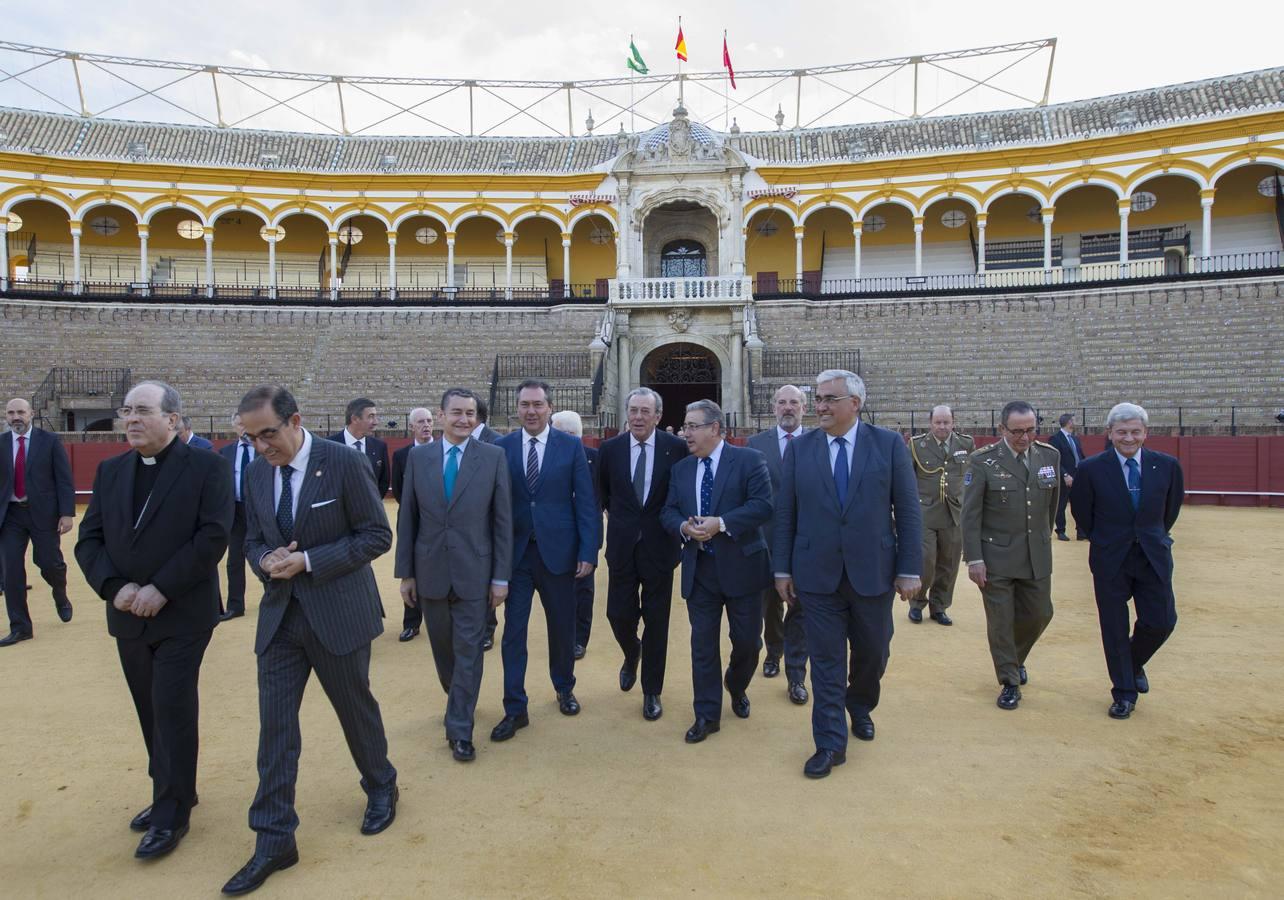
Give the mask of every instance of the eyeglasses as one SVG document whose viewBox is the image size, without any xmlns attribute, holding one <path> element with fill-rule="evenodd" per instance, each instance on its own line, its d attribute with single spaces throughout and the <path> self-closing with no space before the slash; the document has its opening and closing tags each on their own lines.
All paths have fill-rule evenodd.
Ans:
<svg viewBox="0 0 1284 900">
<path fill-rule="evenodd" d="M 716 424 L 715 420 L 710 422 L 698 423 L 684 422 L 681 428 L 685 431 L 687 431 L 710 426 Z"/>
<path fill-rule="evenodd" d="M 243 434 L 244 439 L 253 443 L 261 441 L 268 442 L 276 438 L 280 431 L 280 426 L 264 429 L 256 434 L 247 431 Z M 289 423 L 285 420 L 281 420 L 281 427 Z"/>
<path fill-rule="evenodd" d="M 1003 425 L 1005 431 L 1014 436 L 1014 437 L 1027 436 L 1027 437 L 1036 435 L 1038 431 L 1037 427 L 1031 427 L 1023 429 L 1013 429 Z"/>
<path fill-rule="evenodd" d="M 851 395 L 820 395 L 815 398 L 816 405 L 831 405 L 841 400 L 850 399 Z"/>
<path fill-rule="evenodd" d="M 114 410 L 118 418 L 125 419 L 135 416 L 143 418 L 158 414 L 161 410 L 146 406 L 123 406 Z"/>
</svg>

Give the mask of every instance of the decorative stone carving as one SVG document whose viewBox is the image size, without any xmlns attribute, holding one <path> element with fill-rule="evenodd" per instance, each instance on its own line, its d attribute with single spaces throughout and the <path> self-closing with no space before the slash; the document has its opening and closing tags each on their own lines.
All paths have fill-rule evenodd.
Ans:
<svg viewBox="0 0 1284 900">
<path fill-rule="evenodd" d="M 676 309 L 669 312 L 667 319 L 671 327 L 678 332 L 686 332 L 690 326 L 691 322 L 691 316 L 688 311 L 681 309 Z"/>
</svg>

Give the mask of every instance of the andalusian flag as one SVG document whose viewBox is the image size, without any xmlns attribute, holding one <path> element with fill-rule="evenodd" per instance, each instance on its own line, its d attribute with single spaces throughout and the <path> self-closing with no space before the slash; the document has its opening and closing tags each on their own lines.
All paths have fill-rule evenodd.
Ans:
<svg viewBox="0 0 1284 900">
<path fill-rule="evenodd" d="M 676 55 L 678 60 L 684 62 L 688 61 L 687 52 L 687 48 L 680 19 L 679 24 L 679 29 L 675 46 Z"/>
<path fill-rule="evenodd" d="M 630 45 L 631 57 L 626 60 L 626 66 L 635 72 L 642 75 L 647 75 L 649 70 L 631 37 Z"/>
</svg>

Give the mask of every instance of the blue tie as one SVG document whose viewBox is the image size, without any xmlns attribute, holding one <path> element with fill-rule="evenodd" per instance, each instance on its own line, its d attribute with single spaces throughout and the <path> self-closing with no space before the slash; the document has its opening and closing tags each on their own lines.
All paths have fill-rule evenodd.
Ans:
<svg viewBox="0 0 1284 900">
<path fill-rule="evenodd" d="M 452 446 L 448 451 L 443 478 L 445 498 L 448 502 L 451 500 L 456 479 L 458 472 L 458 459 L 461 449 L 457 446 Z"/>
<path fill-rule="evenodd" d="M 292 540 L 294 521 L 291 477 L 294 471 L 290 465 L 281 466 L 280 473 L 282 482 L 280 499 L 277 507 L 276 518 L 279 529 L 285 544 L 289 544 Z"/>
<path fill-rule="evenodd" d="M 1131 500 L 1134 510 L 1139 508 L 1141 488 L 1139 465 L 1135 457 L 1130 457 L 1125 462 L 1125 467 L 1127 471 L 1127 484 Z"/>
<path fill-rule="evenodd" d="M 846 502 L 850 476 L 850 469 L 846 449 L 846 437 L 838 437 L 833 441 L 837 446 L 837 453 L 833 472 L 840 509 L 844 507 Z"/>
<path fill-rule="evenodd" d="M 238 480 L 236 487 L 236 501 L 240 503 L 243 499 L 243 487 L 247 469 L 250 462 L 249 451 L 249 444 L 242 442 L 240 449 L 240 468 Z"/>
<path fill-rule="evenodd" d="M 712 471 L 712 460 L 709 456 L 702 460 L 704 467 L 700 490 L 700 504 L 701 516 L 707 516 L 711 514 L 714 479 Z M 708 541 L 699 545 L 700 549 L 712 553 L 712 546 Z"/>
</svg>

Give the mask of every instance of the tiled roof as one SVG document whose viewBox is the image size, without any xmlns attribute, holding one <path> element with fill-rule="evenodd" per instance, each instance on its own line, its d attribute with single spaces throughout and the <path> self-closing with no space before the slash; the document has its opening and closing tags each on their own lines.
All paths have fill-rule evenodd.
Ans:
<svg viewBox="0 0 1284 900">
<path fill-rule="evenodd" d="M 242 168 L 347 173 L 387 172 L 408 173 L 577 173 L 603 166 L 616 156 L 620 148 L 616 135 L 564 138 L 476 137 L 383 137 L 343 136 L 127 122 L 0 107 L 0 150 L 88 159 L 149 161 Z M 1284 108 L 1284 67 L 1049 106 L 985 113 L 789 131 L 743 133 L 733 138 L 732 144 L 761 162 L 783 164 L 886 157 L 1061 141 L 1156 127 L 1187 121 Z M 693 134 L 706 127 L 692 122 Z"/>
</svg>

